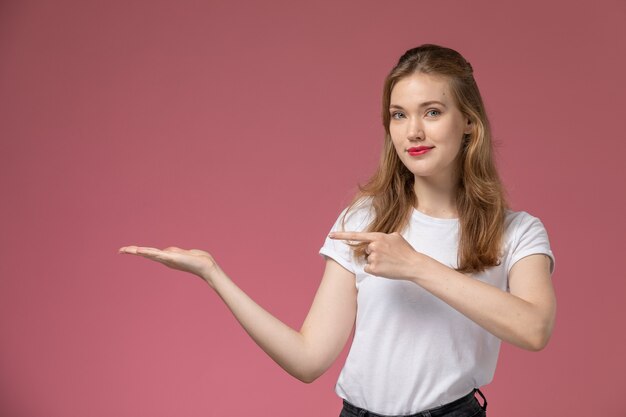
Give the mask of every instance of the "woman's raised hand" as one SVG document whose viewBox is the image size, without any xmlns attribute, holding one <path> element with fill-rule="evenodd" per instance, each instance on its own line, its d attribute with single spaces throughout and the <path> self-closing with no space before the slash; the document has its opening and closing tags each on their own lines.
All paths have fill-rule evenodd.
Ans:
<svg viewBox="0 0 626 417">
<path fill-rule="evenodd" d="M 161 250 L 156 248 L 132 246 L 126 246 L 119 249 L 118 253 L 138 255 L 161 263 L 171 268 L 191 273 L 200 277 L 212 286 L 210 279 L 211 273 L 219 269 L 219 267 L 211 255 L 204 251 L 196 249 L 185 250 L 177 247 L 171 247 Z"/>
</svg>

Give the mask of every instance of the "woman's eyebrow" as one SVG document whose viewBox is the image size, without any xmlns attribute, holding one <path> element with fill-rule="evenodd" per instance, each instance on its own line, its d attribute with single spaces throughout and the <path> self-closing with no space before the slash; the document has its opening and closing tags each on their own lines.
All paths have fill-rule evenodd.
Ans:
<svg viewBox="0 0 626 417">
<path fill-rule="evenodd" d="M 435 100 L 431 100 L 431 101 L 424 102 L 419 105 L 419 108 L 421 108 L 436 104 L 440 105 L 445 108 L 446 106 L 445 104 L 439 101 Z M 405 109 L 401 106 L 396 104 L 390 104 L 390 109 L 398 109 L 403 110 Z"/>
</svg>

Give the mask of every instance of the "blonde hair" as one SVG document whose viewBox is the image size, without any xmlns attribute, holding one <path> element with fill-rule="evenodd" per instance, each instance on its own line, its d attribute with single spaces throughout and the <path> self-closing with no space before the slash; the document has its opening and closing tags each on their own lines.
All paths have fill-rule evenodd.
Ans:
<svg viewBox="0 0 626 417">
<path fill-rule="evenodd" d="M 359 191 L 347 209 L 346 214 L 360 201 L 370 196 L 374 215 L 366 231 L 389 233 L 402 231 L 407 225 L 411 213 L 418 203 L 413 189 L 414 176 L 400 160 L 392 142 L 389 128 L 390 122 L 389 108 L 391 92 L 398 81 L 415 73 L 423 73 L 442 77 L 447 80 L 454 99 L 460 110 L 472 123 L 473 131 L 465 137 L 457 159 L 457 171 L 459 175 L 456 199 L 460 227 L 457 270 L 466 273 L 477 272 L 499 264 L 505 217 L 507 206 L 503 187 L 494 163 L 490 126 L 478 87 L 474 79 L 472 66 L 457 52 L 449 48 L 431 44 L 425 44 L 407 51 L 385 79 L 382 100 L 382 117 L 385 134 L 383 149 L 377 170 L 367 183 L 359 186 Z M 366 243 L 352 244 L 355 257 L 364 259 Z M 341 222 L 345 229 L 345 214 Z"/>
</svg>

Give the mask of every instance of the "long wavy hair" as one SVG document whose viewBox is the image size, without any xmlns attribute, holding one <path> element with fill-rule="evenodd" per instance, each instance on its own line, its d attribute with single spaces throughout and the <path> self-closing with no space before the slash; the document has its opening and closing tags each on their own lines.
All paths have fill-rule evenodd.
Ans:
<svg viewBox="0 0 626 417">
<path fill-rule="evenodd" d="M 417 73 L 422 73 L 443 77 L 447 80 L 454 99 L 459 109 L 472 123 L 473 131 L 464 137 L 462 146 L 456 160 L 456 171 L 459 175 L 455 202 L 459 217 L 460 231 L 456 270 L 465 273 L 479 272 L 500 262 L 502 239 L 507 205 L 503 187 L 495 166 L 490 126 L 480 92 L 474 79 L 472 66 L 456 50 L 432 44 L 425 44 L 407 51 L 385 79 L 382 100 L 382 118 L 385 134 L 383 149 L 379 165 L 373 176 L 364 184 L 359 186 L 359 191 L 345 212 L 342 222 L 344 228 L 347 213 L 358 203 L 369 199 L 374 211 L 372 220 L 366 231 L 387 233 L 400 232 L 407 226 L 412 211 L 418 203 L 414 190 L 414 176 L 401 161 L 391 140 L 389 111 L 391 91 L 399 80 Z M 351 244 L 356 258 L 365 259 L 366 243 Z"/>
</svg>

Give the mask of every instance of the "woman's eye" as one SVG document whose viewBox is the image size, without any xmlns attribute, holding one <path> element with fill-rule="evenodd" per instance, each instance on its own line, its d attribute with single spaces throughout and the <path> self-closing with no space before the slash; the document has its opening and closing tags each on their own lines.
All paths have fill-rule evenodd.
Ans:
<svg viewBox="0 0 626 417">
<path fill-rule="evenodd" d="M 440 111 L 435 109 L 430 109 L 432 110 L 428 110 L 426 114 L 431 117 L 435 117 L 441 114 L 441 112 Z"/>
<path fill-rule="evenodd" d="M 392 112 L 391 117 L 395 119 L 398 119 L 404 117 L 404 114 L 401 112 Z"/>
</svg>

